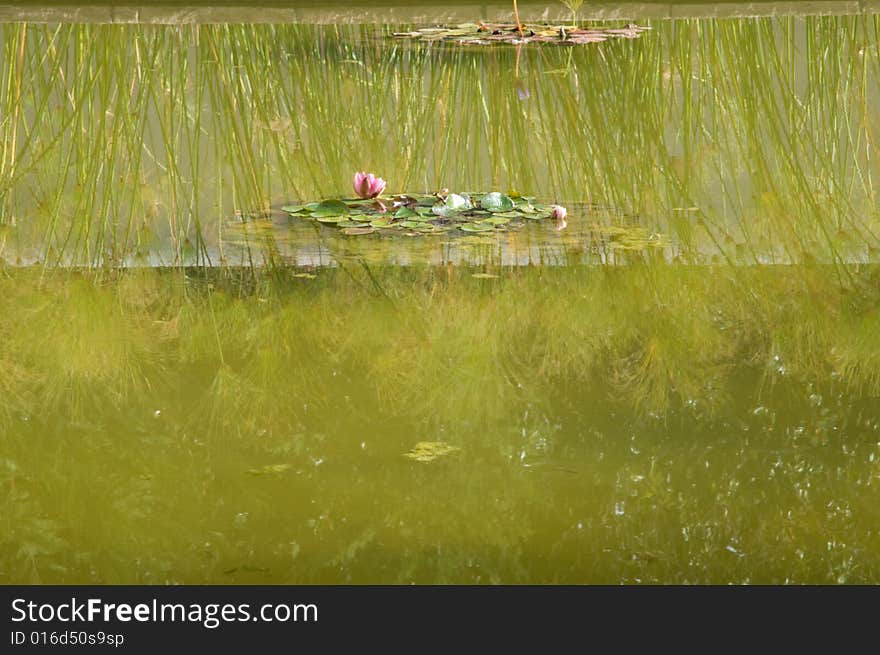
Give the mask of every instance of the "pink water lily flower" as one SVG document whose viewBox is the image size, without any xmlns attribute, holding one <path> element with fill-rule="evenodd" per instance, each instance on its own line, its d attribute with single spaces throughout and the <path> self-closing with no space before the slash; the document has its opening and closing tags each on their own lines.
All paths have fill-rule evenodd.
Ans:
<svg viewBox="0 0 880 655">
<path fill-rule="evenodd" d="M 360 172 L 355 174 L 353 184 L 354 190 L 359 197 L 365 199 L 374 198 L 380 195 L 384 190 L 386 186 L 386 182 L 382 178 L 378 178 L 371 173 Z"/>
<path fill-rule="evenodd" d="M 567 225 L 566 216 L 567 216 L 567 212 L 566 208 L 558 205 L 553 205 L 551 212 L 551 216 L 556 222 L 556 229 L 560 231 L 566 229 Z"/>
</svg>

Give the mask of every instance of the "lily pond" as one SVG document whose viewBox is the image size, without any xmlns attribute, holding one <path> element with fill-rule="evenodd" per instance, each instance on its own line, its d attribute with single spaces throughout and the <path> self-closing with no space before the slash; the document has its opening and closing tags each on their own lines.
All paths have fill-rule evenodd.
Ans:
<svg viewBox="0 0 880 655">
<path fill-rule="evenodd" d="M 142 22 L 103 21 L 53 10 L 0 14 L 0 555 L 0 583 L 391 583 L 879 583 L 880 574 L 880 156 L 880 17 L 872 13 L 811 15 L 765 2 L 760 16 L 663 15 L 631 8 L 615 16 L 529 2 L 519 8 L 522 36 L 509 7 L 434 8 L 433 23 L 396 11 L 268 13 L 270 19 L 138 14 Z"/>
</svg>

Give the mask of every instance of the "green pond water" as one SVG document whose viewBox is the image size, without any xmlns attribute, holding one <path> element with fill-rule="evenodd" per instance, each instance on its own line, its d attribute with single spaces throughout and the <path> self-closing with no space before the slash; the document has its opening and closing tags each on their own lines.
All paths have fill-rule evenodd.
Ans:
<svg viewBox="0 0 880 655">
<path fill-rule="evenodd" d="M 229 24 L 164 26 L 43 23 L 0 23 L 0 583 L 877 583 L 880 579 L 880 222 L 877 197 L 880 70 L 879 17 L 868 15 L 634 21 L 651 29 L 636 38 L 575 47 L 417 43 L 391 37 L 415 24 Z M 358 236 L 281 212 L 282 205 L 351 195 L 351 175 L 365 169 L 388 180 L 388 192 L 512 191 L 568 207 L 568 228 L 541 220 L 489 235 L 380 233 Z"/>
</svg>

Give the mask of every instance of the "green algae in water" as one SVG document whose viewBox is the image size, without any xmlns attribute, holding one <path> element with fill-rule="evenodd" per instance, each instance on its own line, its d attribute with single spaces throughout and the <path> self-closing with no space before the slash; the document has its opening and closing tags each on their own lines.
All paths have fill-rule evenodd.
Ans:
<svg viewBox="0 0 880 655">
<path fill-rule="evenodd" d="M 45 583 L 136 582 L 224 583 L 227 570 L 245 565 L 267 570 L 263 583 L 474 583 L 488 572 L 499 582 L 831 583 L 880 581 L 880 549 L 874 532 L 874 485 L 880 460 L 878 272 L 855 267 L 843 288 L 828 267 L 694 267 L 648 264 L 634 267 L 468 269 L 419 267 L 328 268 L 309 281 L 226 269 L 207 279 L 166 271 L 124 271 L 112 280 L 66 272 L 62 277 L 21 270 L 0 279 L 0 387 L 0 487 L 0 581 Z"/>
<path fill-rule="evenodd" d="M 227 571 L 279 583 L 335 582 L 876 583 L 880 578 L 875 514 L 880 434 L 880 335 L 875 204 L 877 71 L 861 42 L 876 32 L 873 16 L 751 20 L 657 22 L 656 37 L 585 48 L 529 46 L 478 52 L 413 44 L 403 71 L 400 50 L 378 45 L 371 27 L 202 26 L 197 33 L 143 27 L 5 26 L 3 42 L 17 52 L 0 94 L 5 142 L 20 141 L 0 194 L 0 259 L 45 264 L 39 285 L 5 266 L 0 277 L 0 412 L 0 582 L 228 582 Z M 461 190 L 511 184 L 554 197 L 593 202 L 620 216 L 579 221 L 591 237 L 568 245 L 616 254 L 611 266 L 496 268 L 498 280 L 475 280 L 470 268 L 374 267 L 379 242 L 398 247 L 413 227 L 340 242 L 359 259 L 293 280 L 263 208 L 281 189 L 301 198 L 327 197 L 353 165 L 349 153 L 366 154 L 407 188 L 439 178 Z M 675 241 L 684 257 L 738 255 L 747 264 L 813 254 L 810 266 L 664 266 L 655 236 Z M 231 258 L 223 217 L 237 207 L 256 207 L 240 219 L 265 269 Z M 421 440 L 452 440 L 466 452 L 423 464 L 400 457 Z M 142 264 L 175 265 L 194 245 L 200 267 L 155 272 L 118 269 L 118 257 L 136 247 Z M 457 237 L 458 228 L 433 226 L 405 255 L 443 229 L 474 251 L 490 251 L 503 239 L 496 232 Z M 308 202 L 290 220 L 313 238 L 359 228 L 320 227 Z M 139 92 L 124 112 L 110 106 L 117 77 L 138 80 Z M 342 198 L 352 222 L 369 223 L 372 202 Z M 377 87 L 397 89 L 393 119 L 375 95 Z M 280 460 L 293 466 L 285 474 L 243 474 Z M 524 219 L 549 217 L 509 191 Z M 409 209 L 432 225 L 435 196 Z M 266 65 L 266 40 L 278 45 L 285 67 Z M 142 67 L 134 41 L 145 42 L 158 65 Z M 96 267 L 93 276 L 52 268 L 55 262 Z M 77 75 L 76 62 L 94 62 L 87 84 Z M 336 131 L 337 125 L 381 125 L 381 130 Z M 466 149 L 454 122 L 474 127 Z M 797 52 L 830 52 L 806 65 Z M 180 49 L 182 66 L 161 64 Z M 56 107 L 45 121 L 40 106 Z"/>
<path fill-rule="evenodd" d="M 270 464 L 257 468 L 248 469 L 246 473 L 257 476 L 264 475 L 277 475 L 288 472 L 292 467 L 292 465 L 287 463 L 281 463 L 277 464 Z"/>
<path fill-rule="evenodd" d="M 461 450 L 459 446 L 454 446 L 444 442 L 432 442 L 424 441 L 418 443 L 408 452 L 403 456 L 418 462 L 430 462 L 453 453 Z"/>
<path fill-rule="evenodd" d="M 20 271 L 0 279 L 0 386 L 0 487 L 0 582 L 140 582 L 221 583 L 242 564 L 264 570 L 262 583 L 479 582 L 489 573 L 499 582 L 877 583 L 880 571 L 874 515 L 880 436 L 880 287 L 877 267 L 851 267 L 852 280 L 841 285 L 830 267 L 687 267 L 652 263 L 631 267 L 512 268 L 374 267 L 327 268 L 311 281 L 225 269 L 207 278 L 146 270 L 120 271 L 114 279 Z"/>
</svg>

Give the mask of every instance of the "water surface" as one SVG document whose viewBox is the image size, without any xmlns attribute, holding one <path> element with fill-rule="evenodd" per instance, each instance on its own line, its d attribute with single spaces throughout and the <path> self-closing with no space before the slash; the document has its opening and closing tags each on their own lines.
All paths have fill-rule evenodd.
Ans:
<svg viewBox="0 0 880 655">
<path fill-rule="evenodd" d="M 75 583 L 499 583 L 877 583 L 880 431 L 877 168 L 878 25 L 876 15 L 705 20 L 640 20 L 652 28 L 639 39 L 579 48 L 468 48 L 402 42 L 390 36 L 407 25 L 236 24 L 171 26 L 16 23 L 0 25 L 0 576 L 0 582 Z M 540 224 L 490 237 L 341 236 L 334 228 L 290 220 L 278 209 L 287 202 L 345 195 L 356 170 L 372 170 L 389 180 L 389 191 L 513 190 L 570 207 L 568 230 Z"/>
</svg>

